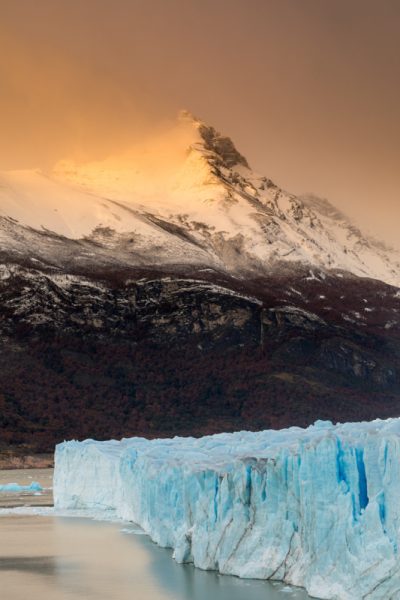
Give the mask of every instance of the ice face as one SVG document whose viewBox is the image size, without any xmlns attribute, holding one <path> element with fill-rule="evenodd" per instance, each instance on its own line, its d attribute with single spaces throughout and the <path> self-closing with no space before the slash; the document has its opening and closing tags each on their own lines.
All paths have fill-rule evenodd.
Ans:
<svg viewBox="0 0 400 600">
<path fill-rule="evenodd" d="M 287 430 L 222 434 L 200 438 L 179 438 L 150 441 L 142 438 L 105 442 L 67 442 L 57 446 L 54 488 L 56 508 L 84 508 L 97 511 L 115 511 L 117 516 L 138 523 L 159 545 L 174 548 L 174 558 L 180 562 L 193 562 L 196 566 L 242 577 L 282 580 L 306 588 L 311 595 L 322 598 L 343 600 L 400 598 L 400 562 L 398 554 L 400 517 L 400 419 L 333 426 L 331 422 L 319 422 L 306 429 L 294 427 Z"/>
</svg>

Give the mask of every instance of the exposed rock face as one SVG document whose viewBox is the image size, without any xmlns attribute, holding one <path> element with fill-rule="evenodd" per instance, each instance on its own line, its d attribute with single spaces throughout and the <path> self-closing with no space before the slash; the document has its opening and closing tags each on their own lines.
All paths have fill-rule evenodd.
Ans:
<svg viewBox="0 0 400 600">
<path fill-rule="evenodd" d="M 232 140 L 228 137 L 223 136 L 216 131 L 213 127 L 201 125 L 199 131 L 205 143 L 205 148 L 215 153 L 219 157 L 220 161 L 218 166 L 223 166 L 229 168 L 231 168 L 237 165 L 241 165 L 250 168 L 246 158 L 238 152 Z"/>
</svg>

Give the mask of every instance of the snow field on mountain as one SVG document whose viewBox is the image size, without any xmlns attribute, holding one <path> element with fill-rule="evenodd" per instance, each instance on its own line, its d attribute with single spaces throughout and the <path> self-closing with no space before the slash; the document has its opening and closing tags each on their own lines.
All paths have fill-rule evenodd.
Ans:
<svg viewBox="0 0 400 600">
<path fill-rule="evenodd" d="M 32 229 L 48 233 L 52 241 L 42 236 L 40 257 L 51 263 L 57 246 L 69 240 L 84 240 L 92 246 L 85 250 L 85 261 L 97 263 L 108 257 L 125 265 L 180 264 L 205 265 L 232 273 L 262 273 L 279 269 L 282 262 L 313 266 L 324 270 L 339 269 L 363 277 L 369 277 L 400 286 L 400 254 L 365 236 L 339 211 L 324 200 L 311 196 L 301 198 L 285 192 L 270 180 L 252 171 L 231 141 L 197 119 L 186 114 L 173 125 L 119 155 L 88 163 L 61 161 L 51 172 L 21 171 L 0 173 L 0 232 L 0 249 L 11 249 L 19 255 L 31 253 L 7 219 L 25 228 L 24 238 L 30 240 Z"/>
</svg>

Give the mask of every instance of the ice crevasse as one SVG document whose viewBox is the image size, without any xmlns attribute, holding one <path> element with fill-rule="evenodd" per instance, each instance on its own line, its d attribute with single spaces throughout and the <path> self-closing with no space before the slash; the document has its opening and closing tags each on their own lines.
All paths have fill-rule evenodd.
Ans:
<svg viewBox="0 0 400 600">
<path fill-rule="evenodd" d="M 225 433 L 199 438 L 180 438 L 151 440 L 136 438 L 104 442 L 89 440 L 64 442 L 56 447 L 54 486 L 55 506 L 61 509 L 81 509 L 115 515 L 139 524 L 159 545 L 174 548 L 174 558 L 180 562 L 193 562 L 195 566 L 241 577 L 280 580 L 306 588 L 310 595 L 321 598 L 346 600 L 371 599 L 400 599 L 400 418 L 364 423 L 333 424 L 329 422 L 318 422 L 306 429 L 296 427 L 274 431 Z"/>
</svg>

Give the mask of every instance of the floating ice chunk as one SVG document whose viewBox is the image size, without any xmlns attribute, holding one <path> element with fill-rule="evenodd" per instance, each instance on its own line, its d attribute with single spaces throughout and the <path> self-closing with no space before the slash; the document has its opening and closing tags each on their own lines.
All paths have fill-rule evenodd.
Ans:
<svg viewBox="0 0 400 600">
<path fill-rule="evenodd" d="M 141 528 L 136 527 L 134 528 L 130 527 L 132 528 L 125 528 L 121 529 L 121 533 L 127 534 L 140 535 L 146 535 L 146 531 L 145 533 Z"/>
<path fill-rule="evenodd" d="M 32 482 L 29 486 L 25 486 L 15 483 L 11 483 L 0 485 L 0 492 L 12 492 L 16 493 L 25 492 L 39 492 L 43 491 L 42 486 L 36 482 Z"/>
</svg>

